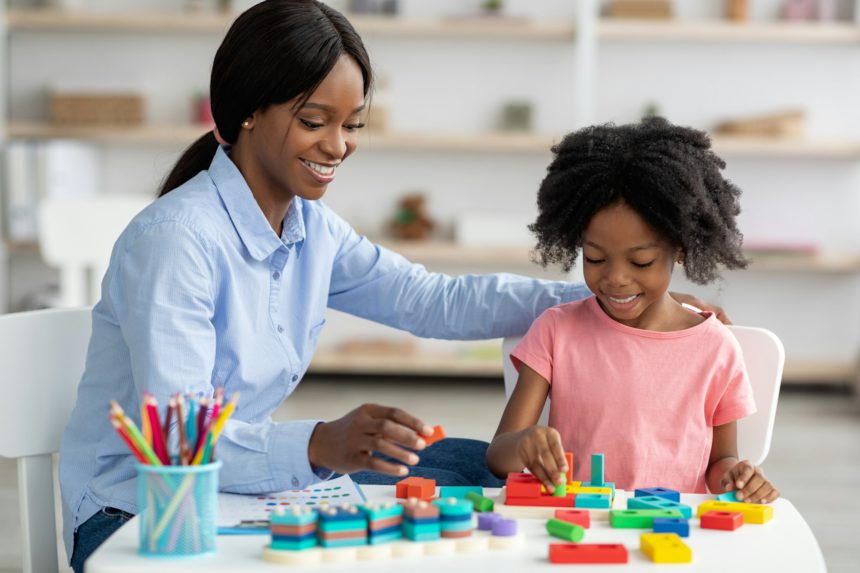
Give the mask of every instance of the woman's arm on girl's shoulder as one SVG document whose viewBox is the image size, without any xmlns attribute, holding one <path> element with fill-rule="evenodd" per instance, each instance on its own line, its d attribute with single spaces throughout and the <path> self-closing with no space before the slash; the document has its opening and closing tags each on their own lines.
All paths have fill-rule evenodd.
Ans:
<svg viewBox="0 0 860 573">
<path fill-rule="evenodd" d="M 548 489 L 552 489 L 557 483 L 564 483 L 567 466 L 560 437 L 555 429 L 536 425 L 544 406 L 549 390 L 549 382 L 526 364 L 522 364 L 516 387 L 508 402 L 494 438 L 487 451 L 486 460 L 489 468 L 499 477 L 528 468 Z"/>
<path fill-rule="evenodd" d="M 755 466 L 746 460 L 739 462 L 737 451 L 737 426 L 735 421 L 713 427 L 713 441 L 708 466 L 705 477 L 707 486 L 710 492 L 717 493 L 736 491 L 737 500 L 753 503 L 770 503 L 779 497 L 779 492 L 765 476 L 761 468 Z"/>
</svg>

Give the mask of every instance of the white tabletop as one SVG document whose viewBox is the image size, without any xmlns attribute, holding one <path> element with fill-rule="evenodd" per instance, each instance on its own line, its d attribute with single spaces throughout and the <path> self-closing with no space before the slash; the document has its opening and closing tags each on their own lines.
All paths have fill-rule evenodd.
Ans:
<svg viewBox="0 0 860 573">
<path fill-rule="evenodd" d="M 826 568 L 819 546 L 809 527 L 795 507 L 785 498 L 774 502 L 774 519 L 765 525 L 746 524 L 734 532 L 699 529 L 698 519 L 691 520 L 690 536 L 683 540 L 693 551 L 693 564 L 672 568 L 716 573 L 750 571 L 802 571 L 806 573 L 825 572 Z M 217 538 L 217 555 L 180 559 L 148 558 L 138 555 L 138 521 L 136 517 L 123 526 L 96 551 L 86 565 L 86 573 L 168 573 L 172 571 L 228 571 L 234 573 L 300 570 L 299 568 L 272 564 L 262 560 L 262 550 L 269 540 L 267 535 L 222 535 Z M 563 542 L 546 534 L 544 519 L 519 519 L 520 526 L 526 535 L 527 543 L 523 549 L 493 550 L 478 553 L 391 559 L 344 564 L 322 563 L 315 570 L 336 573 L 348 571 L 391 572 L 403 573 L 404 565 L 413 573 L 448 571 L 477 571 L 512 572 L 550 570 L 558 573 L 559 567 L 548 562 L 548 544 Z M 644 529 L 611 529 L 604 512 L 593 512 L 591 528 L 587 530 L 583 543 L 624 543 L 631 554 L 627 565 L 576 565 L 578 571 L 653 571 L 654 564 L 639 550 L 639 537 Z M 368 498 L 376 500 L 394 499 L 394 488 L 390 486 L 361 486 Z M 681 502 L 694 507 L 713 496 L 684 494 Z M 626 507 L 626 492 L 618 492 L 615 508 Z M 496 495 L 499 491 L 487 489 L 487 495 Z"/>
</svg>

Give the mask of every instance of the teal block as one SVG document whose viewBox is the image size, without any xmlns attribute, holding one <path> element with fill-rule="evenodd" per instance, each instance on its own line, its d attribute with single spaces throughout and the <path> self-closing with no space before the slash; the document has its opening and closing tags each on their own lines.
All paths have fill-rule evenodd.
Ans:
<svg viewBox="0 0 860 573">
<path fill-rule="evenodd" d="M 735 491 L 731 491 L 720 494 L 716 496 L 716 500 L 720 501 L 733 502 L 738 502 L 741 500 L 738 500 Z"/>
<path fill-rule="evenodd" d="M 375 521 L 403 515 L 404 508 L 400 503 L 388 502 L 383 504 L 375 504 L 375 503 L 360 505 L 358 507 L 359 511 L 370 521 Z"/>
<path fill-rule="evenodd" d="M 440 515 L 452 516 L 472 515 L 474 508 L 472 501 L 464 499 L 454 498 L 445 498 L 433 501 L 433 504 L 438 507 L 440 511 Z"/>
<path fill-rule="evenodd" d="M 373 545 L 377 545 L 394 541 L 402 538 L 402 531 L 398 530 L 387 533 L 378 535 L 370 535 L 368 538 L 368 544 Z"/>
<path fill-rule="evenodd" d="M 452 497 L 460 499 L 464 499 L 467 493 L 472 492 L 476 493 L 481 496 L 483 496 L 483 488 L 479 486 L 440 486 L 440 490 L 439 497 L 442 499 Z"/>
<path fill-rule="evenodd" d="M 681 512 L 682 516 L 686 519 L 692 519 L 692 507 L 675 502 L 660 496 L 644 496 L 640 497 L 628 498 L 627 503 L 628 509 L 661 509 L 668 510 L 675 509 Z"/>
<path fill-rule="evenodd" d="M 471 519 L 466 521 L 452 522 L 441 522 L 441 531 L 466 531 L 474 529 Z"/>
<path fill-rule="evenodd" d="M 314 536 L 310 538 L 298 541 L 282 540 L 271 540 L 271 549 L 276 550 L 285 550 L 296 551 L 308 549 L 317 546 L 317 540 Z"/>
<path fill-rule="evenodd" d="M 575 508 L 598 509 L 611 509 L 611 500 L 609 495 L 605 494 L 578 493 L 575 495 L 574 506 Z"/>
<path fill-rule="evenodd" d="M 356 538 L 328 540 L 320 539 L 319 542 L 320 546 L 332 548 L 339 547 L 345 547 L 362 546 L 367 544 L 367 537 L 358 537 Z"/>
<path fill-rule="evenodd" d="M 367 520 L 352 520 L 354 521 L 318 522 L 318 530 L 325 532 L 354 531 L 367 530 Z"/>
<path fill-rule="evenodd" d="M 316 522 L 318 518 L 317 511 L 307 508 L 301 508 L 297 507 L 292 509 L 287 509 L 280 507 L 270 513 L 270 521 L 271 525 L 300 526 Z"/>
<path fill-rule="evenodd" d="M 604 487 L 604 454 L 601 453 L 597 454 L 592 454 L 591 459 L 591 478 L 590 482 L 595 487 Z"/>
<path fill-rule="evenodd" d="M 439 539 L 441 531 L 440 525 L 438 523 L 434 524 L 424 524 L 416 525 L 405 521 L 402 525 L 402 532 L 404 537 L 416 541 L 422 541 Z"/>
</svg>

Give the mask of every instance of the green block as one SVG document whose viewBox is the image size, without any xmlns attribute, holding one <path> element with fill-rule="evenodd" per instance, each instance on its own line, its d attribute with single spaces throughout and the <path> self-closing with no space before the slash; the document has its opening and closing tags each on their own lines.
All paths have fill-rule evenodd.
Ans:
<svg viewBox="0 0 860 573">
<path fill-rule="evenodd" d="M 439 497 L 442 499 L 452 497 L 464 500 L 467 493 L 473 492 L 479 495 L 483 495 L 483 488 L 479 486 L 440 486 L 440 490 Z"/>
<path fill-rule="evenodd" d="M 566 495 L 566 484 L 564 483 L 560 483 L 562 484 L 557 484 L 554 489 L 553 494 L 554 497 L 565 497 Z"/>
<path fill-rule="evenodd" d="M 585 530 L 582 526 L 557 519 L 551 519 L 547 521 L 546 526 L 547 532 L 551 535 L 558 538 L 573 542 L 578 542 L 582 540 L 585 534 Z"/>
<path fill-rule="evenodd" d="M 470 492 L 465 495 L 465 499 L 472 501 L 474 510 L 480 512 L 491 512 L 494 508 L 494 502 L 490 499 L 473 492 Z"/>
<path fill-rule="evenodd" d="M 317 546 L 317 540 L 314 536 L 310 538 L 299 541 L 273 540 L 272 539 L 270 547 L 274 550 L 283 550 L 298 551 L 308 549 Z"/>
<path fill-rule="evenodd" d="M 611 527 L 616 528 L 638 528 L 649 529 L 653 528 L 653 519 L 656 517 L 670 517 L 683 518 L 681 511 L 676 509 L 663 510 L 661 509 L 629 509 L 625 510 L 610 510 L 610 519 Z"/>
</svg>

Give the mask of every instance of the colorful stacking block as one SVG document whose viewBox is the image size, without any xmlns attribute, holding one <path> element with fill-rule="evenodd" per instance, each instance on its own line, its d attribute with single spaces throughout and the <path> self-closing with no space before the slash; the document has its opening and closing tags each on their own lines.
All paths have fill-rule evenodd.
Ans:
<svg viewBox="0 0 860 573">
<path fill-rule="evenodd" d="M 546 524 L 546 530 L 551 535 L 567 541 L 578 542 L 582 540 L 585 534 L 585 529 L 579 525 L 557 519 L 549 519 Z"/>
<path fill-rule="evenodd" d="M 470 492 L 465 495 L 465 500 L 472 502 L 474 511 L 481 512 L 492 512 L 494 508 L 494 501 L 491 499 L 483 496 L 474 492 Z"/>
<path fill-rule="evenodd" d="M 628 563 L 628 549 L 622 544 L 549 544 L 549 559 L 551 563 L 558 564 L 579 563 L 583 564 L 588 563 L 595 564 Z"/>
<path fill-rule="evenodd" d="M 511 506 L 551 507 L 563 507 L 571 508 L 575 507 L 575 497 L 572 493 L 564 497 L 557 497 L 550 495 L 545 495 L 537 497 L 518 498 L 516 497 L 506 496 L 505 504 Z"/>
<path fill-rule="evenodd" d="M 565 497 L 567 494 L 567 488 L 566 483 L 557 484 L 552 494 L 555 497 Z"/>
<path fill-rule="evenodd" d="M 510 497 L 521 498 L 537 497 L 541 495 L 542 489 L 542 484 L 532 474 L 516 472 L 508 473 L 506 481 L 506 496 Z"/>
<path fill-rule="evenodd" d="M 339 547 L 365 545 L 367 541 L 368 524 L 366 515 L 355 506 L 348 504 L 340 505 L 342 506 L 321 508 L 318 513 L 317 534 L 320 545 L 324 547 Z"/>
<path fill-rule="evenodd" d="M 443 427 L 439 425 L 433 427 L 433 433 L 431 436 L 423 438 L 427 447 L 440 440 L 447 438 Z"/>
<path fill-rule="evenodd" d="M 590 482 L 581 482 L 580 488 L 609 488 L 611 492 L 612 497 L 614 498 L 615 492 L 615 486 L 614 482 L 608 482 L 604 481 L 602 485 L 597 485 Z"/>
<path fill-rule="evenodd" d="M 388 502 L 380 504 L 371 503 L 359 506 L 359 510 L 364 514 L 367 521 L 367 540 L 369 544 L 376 545 L 402 538 L 403 505 Z"/>
<path fill-rule="evenodd" d="M 656 563 L 688 563 L 692 561 L 692 552 L 689 546 L 683 543 L 678 535 L 671 533 L 649 533 L 640 535 L 640 549 Z"/>
<path fill-rule="evenodd" d="M 687 519 L 679 518 L 653 518 L 653 531 L 656 533 L 674 533 L 681 537 L 689 537 L 689 523 Z"/>
<path fill-rule="evenodd" d="M 464 499 L 467 493 L 473 492 L 481 496 L 483 495 L 483 488 L 480 486 L 439 486 L 439 497 L 444 499 L 452 497 Z"/>
<path fill-rule="evenodd" d="M 435 480 L 412 476 L 397 482 L 395 492 L 397 498 L 404 499 L 415 498 L 423 500 L 428 500 L 435 497 L 436 484 Z"/>
<path fill-rule="evenodd" d="M 637 488 L 634 493 L 635 497 L 645 497 L 656 496 L 661 497 L 680 503 L 680 492 L 671 489 L 660 487 L 653 487 L 651 488 Z"/>
<path fill-rule="evenodd" d="M 604 509 L 611 509 L 611 500 L 610 495 L 606 494 L 584 493 L 576 493 L 574 500 L 574 507 L 579 508 Z"/>
<path fill-rule="evenodd" d="M 736 512 L 709 510 L 703 513 L 700 517 L 700 526 L 704 529 L 711 529 L 733 531 L 742 526 L 744 522 L 744 517 L 742 513 Z"/>
<path fill-rule="evenodd" d="M 512 537 L 517 535 L 518 527 L 516 520 L 502 518 L 495 521 L 492 525 L 491 531 L 493 536 L 500 537 Z"/>
<path fill-rule="evenodd" d="M 729 491 L 716 496 L 716 501 L 737 502 L 741 502 L 737 498 L 736 491 Z"/>
<path fill-rule="evenodd" d="M 772 506 L 761 504 L 755 504 L 740 502 L 727 502 L 711 500 L 701 503 L 697 508 L 697 516 L 701 517 L 702 514 L 709 510 L 738 512 L 743 514 L 745 523 L 756 524 L 763 524 L 769 521 L 773 518 L 774 511 Z"/>
<path fill-rule="evenodd" d="M 591 459 L 591 477 L 590 484 L 594 487 L 601 487 L 605 484 L 604 477 L 604 454 L 600 453 L 592 454 Z"/>
<path fill-rule="evenodd" d="M 574 509 L 570 510 L 563 509 L 554 511 L 554 518 L 571 523 L 579 525 L 586 529 L 590 528 L 590 512 L 583 509 Z"/>
<path fill-rule="evenodd" d="M 681 512 L 675 509 L 669 510 L 645 509 L 629 510 L 610 510 L 610 523 L 612 528 L 638 528 L 653 529 L 653 518 L 683 518 Z"/>
<path fill-rule="evenodd" d="M 687 519 L 692 518 L 692 509 L 691 507 L 668 499 L 660 496 L 643 496 L 639 497 L 628 498 L 627 503 L 628 509 L 676 509 L 681 511 L 683 517 Z"/>
<path fill-rule="evenodd" d="M 288 510 L 279 506 L 270 514 L 271 549 L 278 550 L 300 551 L 317 545 L 317 512 L 307 507 L 295 507 Z"/>
<path fill-rule="evenodd" d="M 404 537 L 416 541 L 427 541 L 439 539 L 441 534 L 440 513 L 438 506 L 422 501 L 413 498 L 408 500 L 404 505 L 403 521 L 402 525 Z"/>
<path fill-rule="evenodd" d="M 503 518 L 500 514 L 491 512 L 485 513 L 479 513 L 477 517 L 478 519 L 478 529 L 482 531 L 491 531 L 493 523 L 498 520 Z"/>
<path fill-rule="evenodd" d="M 452 497 L 441 500 L 437 500 L 433 502 L 439 509 L 440 513 L 440 534 L 442 538 L 459 538 L 470 537 L 474 528 L 472 523 L 473 505 L 471 501 Z"/>
<path fill-rule="evenodd" d="M 565 452 L 565 457 L 567 465 L 566 479 L 566 483 L 569 484 L 573 483 L 573 452 Z"/>
</svg>

